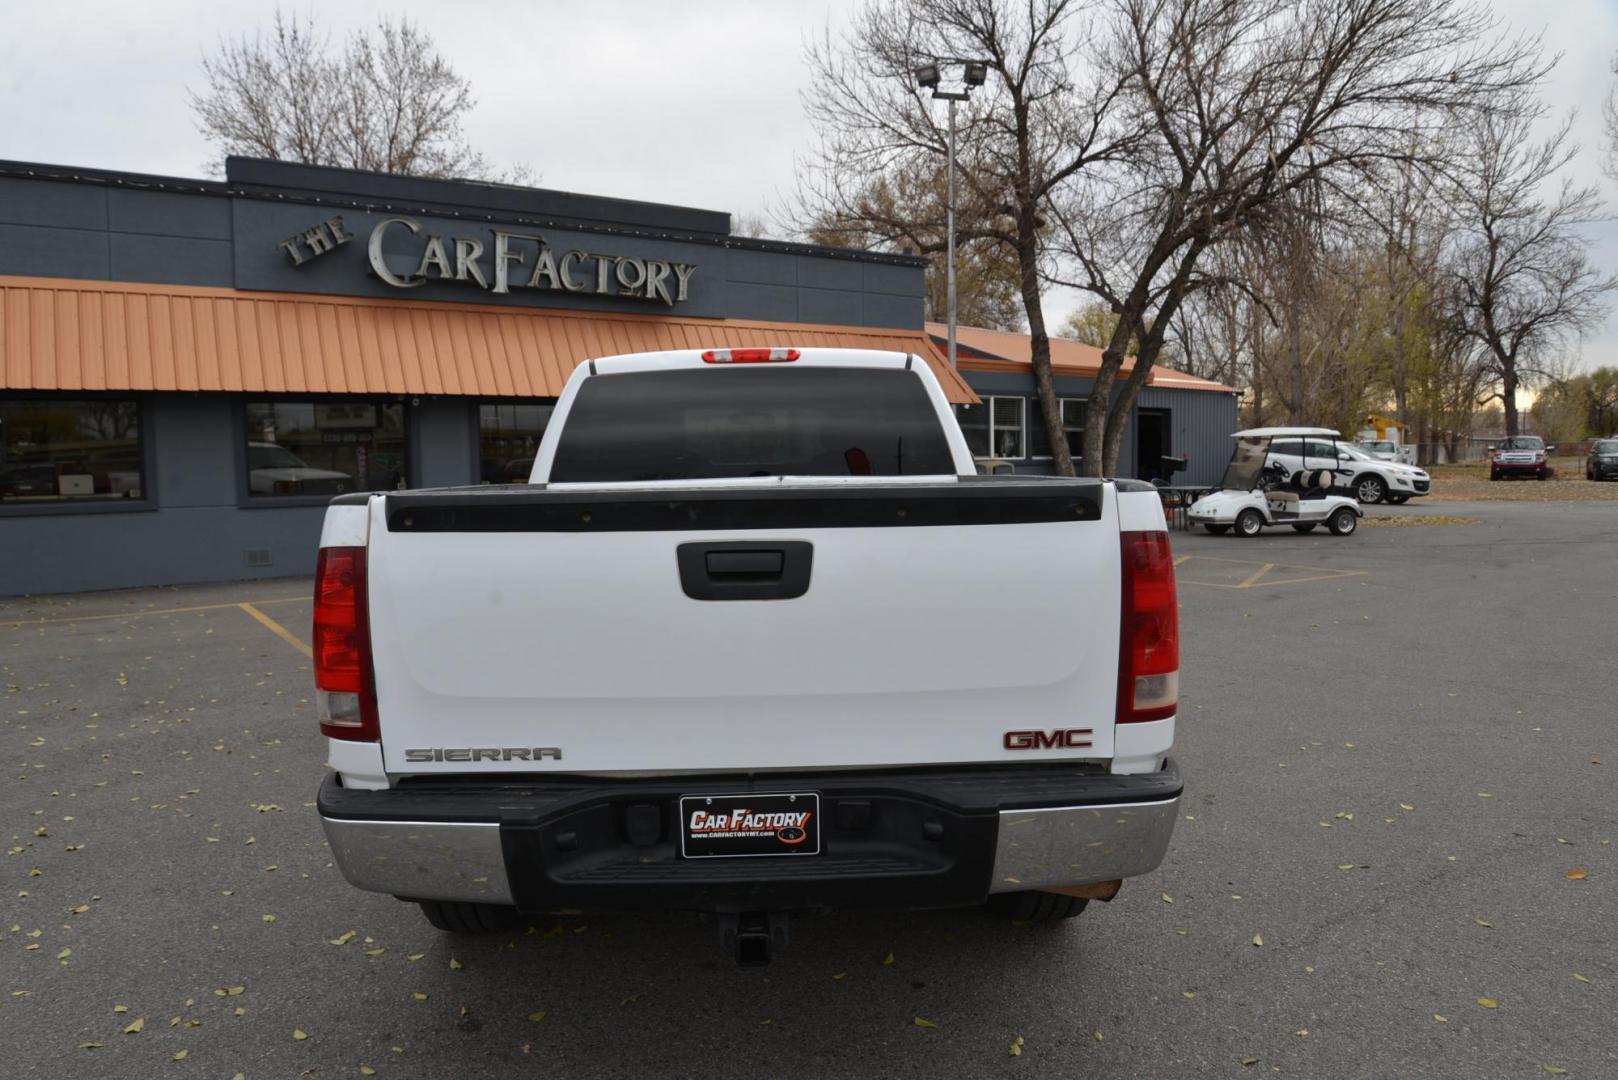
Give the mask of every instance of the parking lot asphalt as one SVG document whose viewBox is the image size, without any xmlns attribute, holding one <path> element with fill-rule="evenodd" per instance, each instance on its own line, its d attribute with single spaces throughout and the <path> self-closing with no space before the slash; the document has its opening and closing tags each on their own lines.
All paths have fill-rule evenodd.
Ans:
<svg viewBox="0 0 1618 1080">
<path fill-rule="evenodd" d="M 1610 650 L 1618 604 L 1618 504 L 1444 504 L 1441 513 L 1477 523 L 1363 530 L 1348 538 L 1277 530 L 1251 540 L 1175 532 L 1183 617 L 1183 696 L 1177 755 L 1189 778 L 1183 816 L 1164 866 L 1065 926 L 1016 926 L 972 912 L 842 913 L 798 921 L 791 948 L 766 969 L 737 969 L 719 952 L 713 923 L 693 915 L 585 913 L 534 920 L 533 930 L 473 941 L 433 932 L 413 906 L 348 888 L 333 867 L 311 805 L 325 757 L 310 706 L 306 580 L 0 601 L 1 827 L 8 838 L 0 907 L 0 1075 L 11 1077 L 276 1077 L 733 1076 L 1488 1077 L 1618 1077 L 1618 736 L 1618 674 Z M 1413 506 L 1375 514 L 1427 516 L 1440 510 Z"/>
</svg>

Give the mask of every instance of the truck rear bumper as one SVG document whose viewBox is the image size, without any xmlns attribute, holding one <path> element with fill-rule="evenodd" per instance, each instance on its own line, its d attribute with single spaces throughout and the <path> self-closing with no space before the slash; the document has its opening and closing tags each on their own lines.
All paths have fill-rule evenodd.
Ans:
<svg viewBox="0 0 1618 1080">
<path fill-rule="evenodd" d="M 1159 773 L 1113 776 L 1090 766 L 1027 766 L 776 776 L 619 780 L 560 777 L 496 782 L 479 778 L 409 782 L 384 791 L 348 790 L 328 775 L 317 802 L 327 837 L 341 873 L 356 887 L 411 899 L 479 901 L 538 911 L 564 907 L 770 911 L 863 907 L 919 908 L 980 904 L 990 892 L 1066 887 L 1149 873 L 1162 861 L 1176 820 L 1183 786 L 1177 765 L 1169 760 Z M 822 854 L 797 857 L 683 859 L 678 856 L 678 796 L 713 791 L 819 791 L 821 798 Z"/>
</svg>

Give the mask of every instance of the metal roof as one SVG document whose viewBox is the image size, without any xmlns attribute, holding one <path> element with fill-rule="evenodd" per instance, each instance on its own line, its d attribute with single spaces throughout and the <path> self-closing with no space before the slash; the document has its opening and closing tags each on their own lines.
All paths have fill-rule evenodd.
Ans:
<svg viewBox="0 0 1618 1080">
<path fill-rule="evenodd" d="M 1031 370 L 1031 338 L 1028 334 L 960 325 L 957 329 L 958 361 L 963 371 Z M 1099 374 L 1103 349 L 1071 340 L 1053 336 L 1049 338 L 1053 374 L 1091 378 Z M 1237 394 L 1236 388 L 1155 364 L 1148 374 L 1147 385 L 1163 389 L 1179 389 Z M 926 325 L 942 352 L 947 349 L 947 324 L 931 322 Z M 1119 373 L 1125 377 L 1133 368 L 1134 357 L 1126 357 Z"/>
<path fill-rule="evenodd" d="M 1340 434 L 1337 430 L 1317 427 L 1265 427 L 1234 432 L 1232 438 L 1252 437 L 1256 438 L 1275 437 L 1296 437 L 1313 436 L 1338 438 Z"/>
<path fill-rule="evenodd" d="M 922 330 L 838 326 L 261 292 L 231 289 L 0 276 L 0 389 L 63 391 L 199 391 L 342 394 L 412 394 L 555 398 L 578 363 L 610 355 L 676 349 L 759 346 L 835 347 L 913 353 L 926 360 L 952 403 L 976 403 L 979 399 Z"/>
</svg>

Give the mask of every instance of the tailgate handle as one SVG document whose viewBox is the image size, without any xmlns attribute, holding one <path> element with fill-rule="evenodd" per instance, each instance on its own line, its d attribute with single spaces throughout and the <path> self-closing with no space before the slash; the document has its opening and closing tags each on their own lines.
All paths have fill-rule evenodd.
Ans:
<svg viewBox="0 0 1618 1080">
<path fill-rule="evenodd" d="M 746 576 L 752 578 L 762 578 L 779 579 L 783 570 L 785 559 L 784 551 L 778 550 L 765 550 L 710 551 L 706 553 L 706 567 L 710 577 L 731 576 Z"/>
<path fill-rule="evenodd" d="M 677 549 L 677 561 L 683 592 L 692 599 L 709 601 L 730 600 L 777 600 L 798 598 L 808 591 L 814 547 L 807 541 L 731 541 L 727 542 L 697 542 L 680 544 Z"/>
</svg>

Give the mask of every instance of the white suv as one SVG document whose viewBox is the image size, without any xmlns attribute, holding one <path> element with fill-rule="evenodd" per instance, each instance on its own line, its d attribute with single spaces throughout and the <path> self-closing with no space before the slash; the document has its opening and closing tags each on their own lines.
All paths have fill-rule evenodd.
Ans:
<svg viewBox="0 0 1618 1080">
<path fill-rule="evenodd" d="M 1366 451 L 1357 447 L 1320 438 L 1294 439 L 1274 439 L 1266 462 L 1266 468 L 1283 472 L 1290 477 L 1300 471 L 1327 469 L 1333 475 L 1332 488 L 1347 490 L 1362 504 L 1403 503 L 1412 497 L 1427 495 L 1430 490 L 1430 477 L 1423 469 L 1395 462 L 1379 460 Z"/>
</svg>

